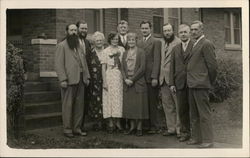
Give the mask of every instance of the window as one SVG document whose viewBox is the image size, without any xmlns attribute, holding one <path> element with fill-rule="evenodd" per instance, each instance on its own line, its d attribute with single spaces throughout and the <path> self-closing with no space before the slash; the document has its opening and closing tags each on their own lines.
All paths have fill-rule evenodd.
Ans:
<svg viewBox="0 0 250 158">
<path fill-rule="evenodd" d="M 175 8 L 171 8 L 169 9 L 168 10 L 168 23 L 172 24 L 174 29 L 174 33 L 177 34 L 178 32 L 179 18 L 179 9 Z"/>
<path fill-rule="evenodd" d="M 236 12 L 226 12 L 224 13 L 224 17 L 225 39 L 225 47 L 230 49 L 230 48 L 234 49 L 235 48 L 241 48 L 241 17 L 240 13 Z"/>
<path fill-rule="evenodd" d="M 88 32 L 89 34 L 93 34 L 96 31 L 100 31 L 101 26 L 100 25 L 100 10 L 98 9 L 86 9 L 85 12 L 84 16 L 85 16 L 84 18 L 88 25 Z"/>
<path fill-rule="evenodd" d="M 160 37 L 162 34 L 163 18 L 163 9 L 153 9 L 153 32 L 156 37 Z"/>
</svg>

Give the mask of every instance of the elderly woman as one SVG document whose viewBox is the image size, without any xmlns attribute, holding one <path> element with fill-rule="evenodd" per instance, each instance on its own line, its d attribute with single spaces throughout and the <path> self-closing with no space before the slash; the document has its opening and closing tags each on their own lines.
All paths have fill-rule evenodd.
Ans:
<svg viewBox="0 0 250 158">
<path fill-rule="evenodd" d="M 123 98 L 123 84 L 121 70 L 121 60 L 122 56 L 125 51 L 126 50 L 122 47 L 118 46 L 118 34 L 114 32 L 111 32 L 108 36 L 108 41 L 109 45 L 103 52 L 102 64 L 103 84 L 103 117 L 108 120 L 108 133 L 112 133 L 116 126 L 120 132 L 121 131 L 124 130 L 123 129 L 120 122 L 120 118 L 122 117 Z"/>
<path fill-rule="evenodd" d="M 102 32 L 95 32 L 92 37 L 94 46 L 91 52 L 92 53 L 90 53 L 86 55 L 89 71 L 91 78 L 90 83 L 87 90 L 88 91 L 87 95 L 88 101 L 88 115 L 92 118 L 94 122 L 93 129 L 96 130 L 100 130 L 102 127 L 103 114 L 102 113 L 102 91 L 103 87 L 102 76 L 102 66 L 100 61 L 101 61 L 102 52 L 104 49 L 104 42 L 105 38 Z"/>
<path fill-rule="evenodd" d="M 136 135 L 138 136 L 142 136 L 142 119 L 148 119 L 149 116 L 148 111 L 147 87 L 144 75 L 145 75 L 145 54 L 143 50 L 143 49 L 137 47 L 136 44 L 136 40 L 137 38 L 135 33 L 128 33 L 127 37 L 128 41 L 128 49 L 124 54 L 122 58 L 122 72 L 124 83 L 124 87 L 123 110 L 123 117 L 129 119 L 130 121 L 130 129 L 124 134 L 131 134 L 135 132 L 136 130 Z"/>
</svg>

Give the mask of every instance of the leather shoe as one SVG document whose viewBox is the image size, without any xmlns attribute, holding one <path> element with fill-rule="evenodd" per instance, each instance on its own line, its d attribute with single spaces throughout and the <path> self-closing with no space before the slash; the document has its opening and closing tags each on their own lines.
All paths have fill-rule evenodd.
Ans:
<svg viewBox="0 0 250 158">
<path fill-rule="evenodd" d="M 143 130 L 137 130 L 136 135 L 137 136 L 143 136 L 142 131 Z"/>
<path fill-rule="evenodd" d="M 134 134 L 136 130 L 135 129 L 131 129 L 123 134 L 128 135 Z"/>
<path fill-rule="evenodd" d="M 213 147 L 213 143 L 202 143 L 197 147 L 200 148 L 212 148 Z"/>
<path fill-rule="evenodd" d="M 165 131 L 165 133 L 164 131 L 162 135 L 165 136 L 171 136 L 177 134 L 175 133 L 171 133 L 167 131 Z"/>
<path fill-rule="evenodd" d="M 179 138 L 179 142 L 183 142 L 189 140 L 189 136 L 182 136 Z"/>
<path fill-rule="evenodd" d="M 185 144 L 190 145 L 196 145 L 201 143 L 197 141 L 190 139 L 192 140 L 190 140 Z"/>
<path fill-rule="evenodd" d="M 180 133 L 178 135 L 177 133 L 177 137 L 178 139 L 182 137 Z"/>
<path fill-rule="evenodd" d="M 79 131 L 81 132 L 76 132 L 73 134 L 77 135 L 82 136 L 87 136 L 87 132 Z"/>
<path fill-rule="evenodd" d="M 74 138 L 74 135 L 71 133 L 64 133 L 64 136 L 70 138 Z"/>
</svg>

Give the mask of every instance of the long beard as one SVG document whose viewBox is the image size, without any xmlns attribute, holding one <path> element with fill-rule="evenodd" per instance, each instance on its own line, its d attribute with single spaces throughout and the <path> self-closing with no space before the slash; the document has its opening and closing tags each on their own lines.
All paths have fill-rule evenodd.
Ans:
<svg viewBox="0 0 250 158">
<path fill-rule="evenodd" d="M 73 50 L 73 49 L 77 49 L 77 48 L 79 45 L 79 40 L 77 35 L 75 34 L 71 35 L 67 35 L 66 39 L 69 46 L 69 48 Z"/>
<path fill-rule="evenodd" d="M 171 43 L 174 39 L 174 34 L 172 34 L 170 38 L 166 38 L 164 35 L 164 39 L 167 43 Z"/>
</svg>

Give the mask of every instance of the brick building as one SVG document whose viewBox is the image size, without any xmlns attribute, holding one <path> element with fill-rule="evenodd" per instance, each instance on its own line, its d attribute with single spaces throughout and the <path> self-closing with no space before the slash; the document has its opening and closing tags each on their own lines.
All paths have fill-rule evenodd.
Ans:
<svg viewBox="0 0 250 158">
<path fill-rule="evenodd" d="M 106 35 L 111 31 L 116 31 L 118 21 L 123 20 L 127 20 L 129 24 L 129 31 L 138 33 L 140 36 L 140 30 L 139 25 L 142 20 L 150 20 L 153 24 L 153 35 L 158 38 L 160 38 L 162 33 L 162 25 L 167 22 L 168 22 L 174 25 L 175 33 L 178 33 L 178 25 L 182 23 L 190 24 L 194 20 L 201 20 L 204 24 L 205 35 L 215 44 L 218 58 L 231 58 L 240 62 L 242 58 L 242 49 L 241 33 L 242 29 L 241 22 L 241 9 L 237 8 L 164 8 L 166 9 L 158 8 L 111 8 L 109 9 L 13 9 L 7 10 L 7 40 L 11 41 L 17 46 L 23 48 L 23 54 L 27 75 L 27 85 L 41 81 L 45 78 L 46 80 L 51 79 L 56 79 L 56 74 L 54 70 L 54 54 L 56 44 L 62 40 L 65 35 L 65 26 L 70 23 L 75 23 L 79 20 L 84 20 L 88 23 L 89 35 L 90 35 L 96 31 L 100 31 Z M 56 88 L 55 84 L 49 84 L 50 89 L 55 90 Z M 27 96 L 28 99 L 30 97 L 37 98 L 33 96 Z M 33 90 L 37 88 L 29 88 Z M 31 93 L 31 90 L 26 90 Z"/>
</svg>

